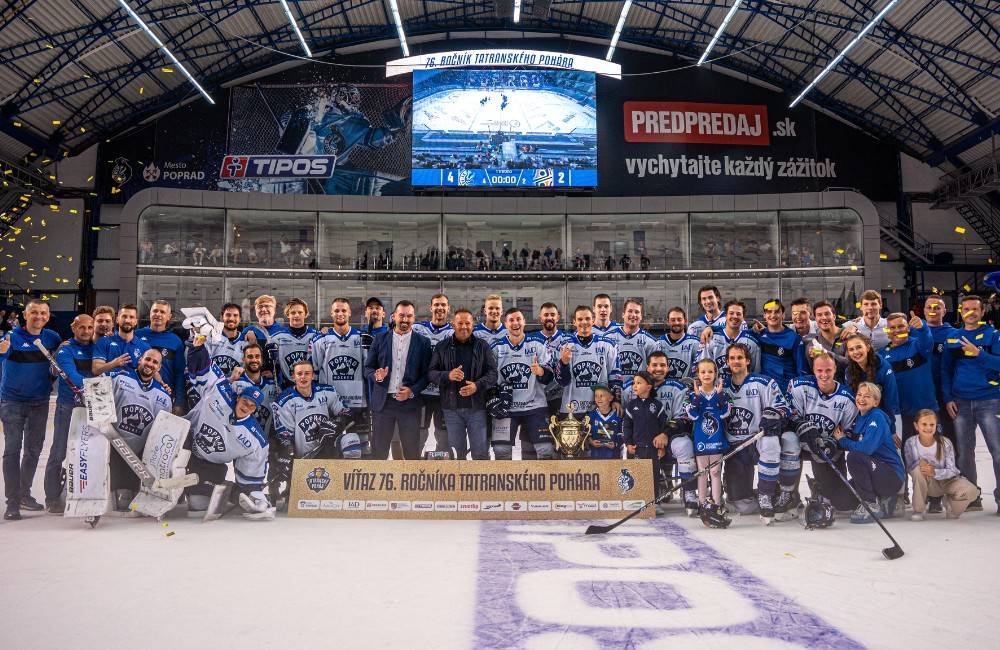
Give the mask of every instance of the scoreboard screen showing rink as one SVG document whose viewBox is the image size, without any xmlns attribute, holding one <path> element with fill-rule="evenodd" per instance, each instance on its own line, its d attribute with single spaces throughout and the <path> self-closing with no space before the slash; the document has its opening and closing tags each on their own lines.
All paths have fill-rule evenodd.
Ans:
<svg viewBox="0 0 1000 650">
<path fill-rule="evenodd" d="M 597 127 L 596 78 L 593 72 L 569 70 L 453 69 L 413 71 L 412 158 L 412 186 L 489 187 L 597 187 Z"/>
<path fill-rule="evenodd" d="M 522 461 L 516 462 L 451 461 L 381 461 L 307 460 L 294 461 L 289 504 L 289 517 L 438 519 L 619 519 L 653 498 L 653 476 L 651 462 L 639 460 Z M 640 516 L 651 517 L 653 510 L 648 507 Z"/>
</svg>

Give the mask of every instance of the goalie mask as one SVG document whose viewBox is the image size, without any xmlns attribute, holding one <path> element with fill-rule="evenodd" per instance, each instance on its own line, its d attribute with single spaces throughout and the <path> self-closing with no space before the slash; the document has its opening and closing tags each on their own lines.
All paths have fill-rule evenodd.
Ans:
<svg viewBox="0 0 1000 650">
<path fill-rule="evenodd" d="M 360 93 L 357 87 L 352 84 L 346 84 L 337 87 L 336 101 L 337 105 L 351 111 L 359 111 L 361 100 Z"/>
</svg>

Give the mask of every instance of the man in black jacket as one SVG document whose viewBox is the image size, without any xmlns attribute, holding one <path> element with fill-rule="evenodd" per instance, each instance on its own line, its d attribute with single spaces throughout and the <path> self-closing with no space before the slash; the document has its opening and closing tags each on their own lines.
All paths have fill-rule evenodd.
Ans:
<svg viewBox="0 0 1000 650">
<path fill-rule="evenodd" d="M 452 323 L 454 330 L 453 336 L 442 340 L 434 350 L 429 367 L 428 380 L 440 387 L 440 398 L 450 446 L 456 459 L 465 459 L 471 446 L 473 460 L 489 460 L 485 398 L 486 390 L 497 384 L 497 369 L 495 359 L 486 341 L 472 335 L 474 319 L 473 314 L 468 309 L 460 309 L 455 312 Z"/>
</svg>

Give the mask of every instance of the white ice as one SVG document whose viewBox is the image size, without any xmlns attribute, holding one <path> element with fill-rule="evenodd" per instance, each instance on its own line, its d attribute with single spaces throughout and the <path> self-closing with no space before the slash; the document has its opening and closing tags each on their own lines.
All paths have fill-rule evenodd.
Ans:
<svg viewBox="0 0 1000 650">
<path fill-rule="evenodd" d="M 594 133 L 596 129 L 595 111 L 578 103 L 566 96 L 547 90 L 508 89 L 503 91 L 470 89 L 444 91 L 423 99 L 414 106 L 413 123 L 416 131 L 486 132 L 543 133 Z M 507 95 L 508 104 L 502 109 L 502 95 Z M 484 105 L 480 103 L 483 98 L 488 98 Z"/>
<path fill-rule="evenodd" d="M 97 648 L 436 648 L 486 647 L 476 636 L 477 581 L 509 580 L 509 563 L 502 557 L 478 557 L 484 525 L 478 522 L 279 519 L 273 522 L 250 522 L 231 516 L 207 525 L 180 515 L 165 520 L 103 518 L 95 530 L 80 521 L 26 511 L 23 522 L 0 522 L 0 649 Z M 922 523 L 896 518 L 885 522 L 907 554 L 891 563 L 879 554 L 889 541 L 876 526 L 839 521 L 829 530 L 806 531 L 795 521 L 763 528 L 755 517 L 737 518 L 728 530 L 709 530 L 671 505 L 666 518 L 844 634 L 871 648 L 997 648 L 996 612 L 1000 611 L 1000 522 L 992 494 L 994 484 L 989 456 L 980 438 L 977 457 L 985 511 L 950 521 L 937 514 Z M 534 575 L 512 583 L 509 601 L 489 604 L 504 611 L 522 606 L 524 618 L 560 616 L 559 603 L 547 603 L 546 584 Z M 597 640 L 573 627 L 579 615 L 565 611 L 566 625 L 529 639 L 507 638 L 508 647 L 577 649 L 598 647 Z M 734 648 L 736 639 L 717 629 L 636 645 L 647 650 L 666 647 Z M 621 640 L 650 621 L 650 610 L 611 612 L 602 625 L 620 626 Z M 601 544 L 621 544 L 650 525 L 642 520 L 603 537 Z M 568 521 L 558 525 L 568 540 L 580 540 L 586 522 Z M 754 637 L 739 644 L 742 648 L 789 647 L 787 643 Z M 722 599 L 724 587 L 696 575 L 688 579 Z M 580 575 L 613 576 L 614 568 L 579 566 Z M 47 442 L 32 492 L 40 500 Z M 516 523 L 511 529 L 528 536 L 539 532 L 531 523 Z M 664 549 L 663 565 L 674 561 Z"/>
</svg>

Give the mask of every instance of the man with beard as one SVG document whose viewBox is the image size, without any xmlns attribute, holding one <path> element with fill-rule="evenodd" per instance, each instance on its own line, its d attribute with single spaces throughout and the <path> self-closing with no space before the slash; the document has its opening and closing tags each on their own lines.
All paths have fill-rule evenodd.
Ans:
<svg viewBox="0 0 1000 650">
<path fill-rule="evenodd" d="M 171 399 L 163 384 L 156 379 L 162 365 L 162 355 L 155 347 L 145 351 L 134 369 L 128 366 L 111 373 L 117 416 L 117 421 L 113 426 L 138 457 L 142 457 L 149 431 L 158 412 L 171 409 Z M 110 458 L 110 486 L 115 499 L 115 512 L 128 514 L 130 504 L 139 489 L 139 478 L 118 453 L 111 453 Z"/>
<path fill-rule="evenodd" d="M 164 300 L 154 300 L 151 306 L 149 318 L 151 324 L 134 332 L 137 338 L 160 351 L 163 357 L 160 369 L 160 377 L 164 385 L 169 388 L 174 402 L 174 413 L 180 415 L 186 410 L 185 376 L 186 368 L 185 349 L 184 344 L 178 336 L 168 329 L 172 314 L 171 304 Z"/>
<path fill-rule="evenodd" d="M 698 301 L 704 313 L 688 325 L 688 334 L 700 339 L 702 331 L 708 327 L 723 327 L 725 318 L 721 310 L 721 294 L 718 288 L 712 285 L 705 285 L 698 291 Z"/>
<path fill-rule="evenodd" d="M 242 366 L 237 366 L 230 377 L 230 382 L 234 387 L 236 394 L 241 394 L 247 389 L 257 389 L 262 396 L 262 401 L 256 410 L 255 416 L 269 443 L 268 481 L 277 477 L 278 461 L 277 454 L 278 446 L 274 444 L 275 436 L 272 407 L 278 392 L 274 379 L 263 376 L 264 358 L 263 348 L 255 343 L 247 343 L 243 350 Z M 271 485 L 271 502 L 275 504 L 279 491 L 276 480 Z"/>
<path fill-rule="evenodd" d="M 845 346 L 841 337 L 842 329 L 836 325 L 836 314 L 833 306 L 829 301 L 822 300 L 813 304 L 813 312 L 815 316 L 816 332 L 802 336 L 803 343 L 806 347 L 806 358 L 811 367 L 812 361 L 816 356 L 825 351 L 833 357 L 836 363 L 838 376 L 842 375 L 848 364 Z"/>
<path fill-rule="evenodd" d="M 514 441 L 514 434 L 518 434 L 521 441 L 522 459 L 552 459 L 554 450 L 553 442 L 546 424 L 548 413 L 546 390 L 547 385 L 554 382 L 551 368 L 552 354 L 542 336 L 524 336 L 525 318 L 518 308 L 509 308 L 504 315 L 504 322 L 507 335 L 495 343 L 492 349 L 496 359 L 499 387 L 511 392 L 511 406 L 508 418 L 493 419 L 492 444 L 495 460 L 511 460 Z"/>
<path fill-rule="evenodd" d="M 225 373 L 229 375 L 242 363 L 243 355 L 243 350 L 247 342 L 241 335 L 239 327 L 241 320 L 241 308 L 236 303 L 228 303 L 222 306 L 219 319 L 223 327 L 220 340 L 216 341 L 209 340 L 205 344 L 214 363 Z"/>
<path fill-rule="evenodd" d="M 338 297 L 331 302 L 330 313 L 333 326 L 315 337 L 311 343 L 310 352 L 319 383 L 334 387 L 344 404 L 350 411 L 350 419 L 356 422 L 364 419 L 367 404 L 361 367 L 364 363 L 363 336 L 361 331 L 350 326 L 351 310 L 348 298 Z M 368 425 L 366 421 L 362 428 L 366 438 Z"/>
<path fill-rule="evenodd" d="M 104 305 L 96 308 L 92 315 L 94 322 L 94 335 L 93 342 L 96 342 L 105 336 L 110 335 L 113 331 L 115 320 L 115 311 L 113 307 Z"/>
<path fill-rule="evenodd" d="M 383 304 L 378 297 L 371 297 L 366 301 L 364 310 L 365 321 L 368 325 L 365 326 L 365 333 L 373 336 L 388 331 L 388 326 L 384 323 L 385 319 L 385 309 Z M 371 326 L 371 331 L 368 333 L 369 325 Z"/>
<path fill-rule="evenodd" d="M 569 334 L 557 328 L 561 317 L 558 306 L 551 302 L 546 302 L 541 305 L 539 312 L 539 320 L 541 324 L 541 329 L 528 335 L 530 339 L 540 341 L 545 345 L 553 359 L 557 356 L 564 339 Z M 555 380 L 545 386 L 545 391 L 549 417 L 558 414 L 561 406 L 562 394 L 562 386 Z M 525 451 L 523 444 L 524 439 L 522 436 L 522 459 Z"/>
<path fill-rule="evenodd" d="M 745 326 L 745 315 L 746 305 L 742 301 L 732 300 L 725 304 L 725 326 L 722 330 L 717 332 L 712 328 L 705 327 L 701 335 L 701 346 L 698 359 L 710 359 L 715 361 L 721 376 L 725 376 L 728 371 L 728 349 L 735 343 L 739 343 L 745 346 L 749 353 L 749 372 L 758 373 L 760 369 L 760 348 Z"/>
<path fill-rule="evenodd" d="M 502 301 L 502 296 L 495 294 L 491 294 L 485 298 L 483 306 L 484 322 L 476 324 L 472 334 L 478 338 L 486 340 L 487 344 L 491 346 L 506 335 L 506 331 L 501 320 L 503 312 Z"/>
<path fill-rule="evenodd" d="M 680 307 L 674 307 L 667 313 L 667 321 L 668 331 L 658 339 L 657 344 L 659 350 L 663 352 L 668 360 L 669 366 L 668 377 L 678 380 L 692 376 L 699 350 L 699 339 L 687 333 L 687 320 L 685 311 Z"/>
<path fill-rule="evenodd" d="M 76 403 L 76 396 L 71 388 L 65 382 L 59 381 L 58 392 L 54 417 L 53 438 L 49 451 L 44 477 L 45 503 L 46 511 L 52 514 L 60 514 L 65 510 L 61 500 L 62 484 L 62 464 L 66 456 L 68 437 L 72 411 Z M 61 345 L 55 355 L 56 362 L 71 379 L 76 386 L 83 386 L 83 378 L 92 377 L 92 367 L 94 320 L 86 314 L 79 314 L 74 319 L 71 325 L 73 337 Z"/>
<path fill-rule="evenodd" d="M 595 408 L 592 387 L 598 384 L 608 386 L 617 398 L 621 393 L 621 378 L 614 346 L 593 331 L 594 313 L 590 307 L 578 306 L 574 311 L 573 319 L 576 332 L 566 338 L 560 349 L 556 371 L 556 380 L 564 387 L 560 412 L 564 415 L 571 411 L 582 415 Z M 622 407 L 619 398 L 613 402 L 613 406 L 620 415 Z"/>
<path fill-rule="evenodd" d="M 649 354 L 656 349 L 656 341 L 641 325 L 643 317 L 643 305 L 637 298 L 627 298 L 623 310 L 623 324 L 610 328 L 604 337 L 615 345 L 619 367 L 623 376 L 628 377 L 642 369 Z"/>
<path fill-rule="evenodd" d="M 420 448 L 423 449 L 429 436 L 430 426 L 433 422 L 435 441 L 435 451 L 444 452 L 450 449 L 447 431 L 441 406 L 440 387 L 436 384 L 429 382 L 421 396 L 423 407 L 420 435 Z M 413 331 L 424 336 L 431 342 L 432 348 L 437 346 L 442 341 L 453 335 L 454 330 L 448 318 L 451 308 L 446 294 L 440 293 L 432 296 L 430 308 L 431 319 L 413 324 Z"/>
<path fill-rule="evenodd" d="M 727 460 L 724 467 L 724 480 L 728 498 L 739 514 L 752 514 L 755 508 L 752 500 L 754 465 L 758 473 L 757 505 L 763 523 L 769 524 L 774 515 L 774 500 L 777 495 L 777 488 L 782 442 L 794 448 L 799 442 L 792 432 L 783 433 L 783 423 L 790 415 L 790 410 L 782 392 L 773 379 L 750 372 L 750 350 L 743 342 L 730 344 L 726 352 L 728 372 L 723 381 L 723 390 L 732 403 L 731 415 L 726 427 L 726 435 L 733 448 L 763 428 L 766 436 L 758 440 L 755 446 L 749 447 Z M 782 441 L 782 436 L 788 437 L 787 441 Z"/>
<path fill-rule="evenodd" d="M 92 373 L 96 376 L 106 372 L 128 366 L 133 368 L 137 366 L 138 361 L 150 346 L 136 337 L 135 331 L 138 320 L 138 311 L 135 305 L 127 304 L 120 307 L 117 316 L 117 328 L 116 332 L 97 341 L 94 347 Z"/>
<path fill-rule="evenodd" d="M 606 335 L 611 329 L 620 325 L 611 319 L 613 308 L 611 297 L 608 294 L 602 293 L 594 296 L 593 302 L 594 322 L 592 330 L 596 334 L 602 336 Z"/>
</svg>

